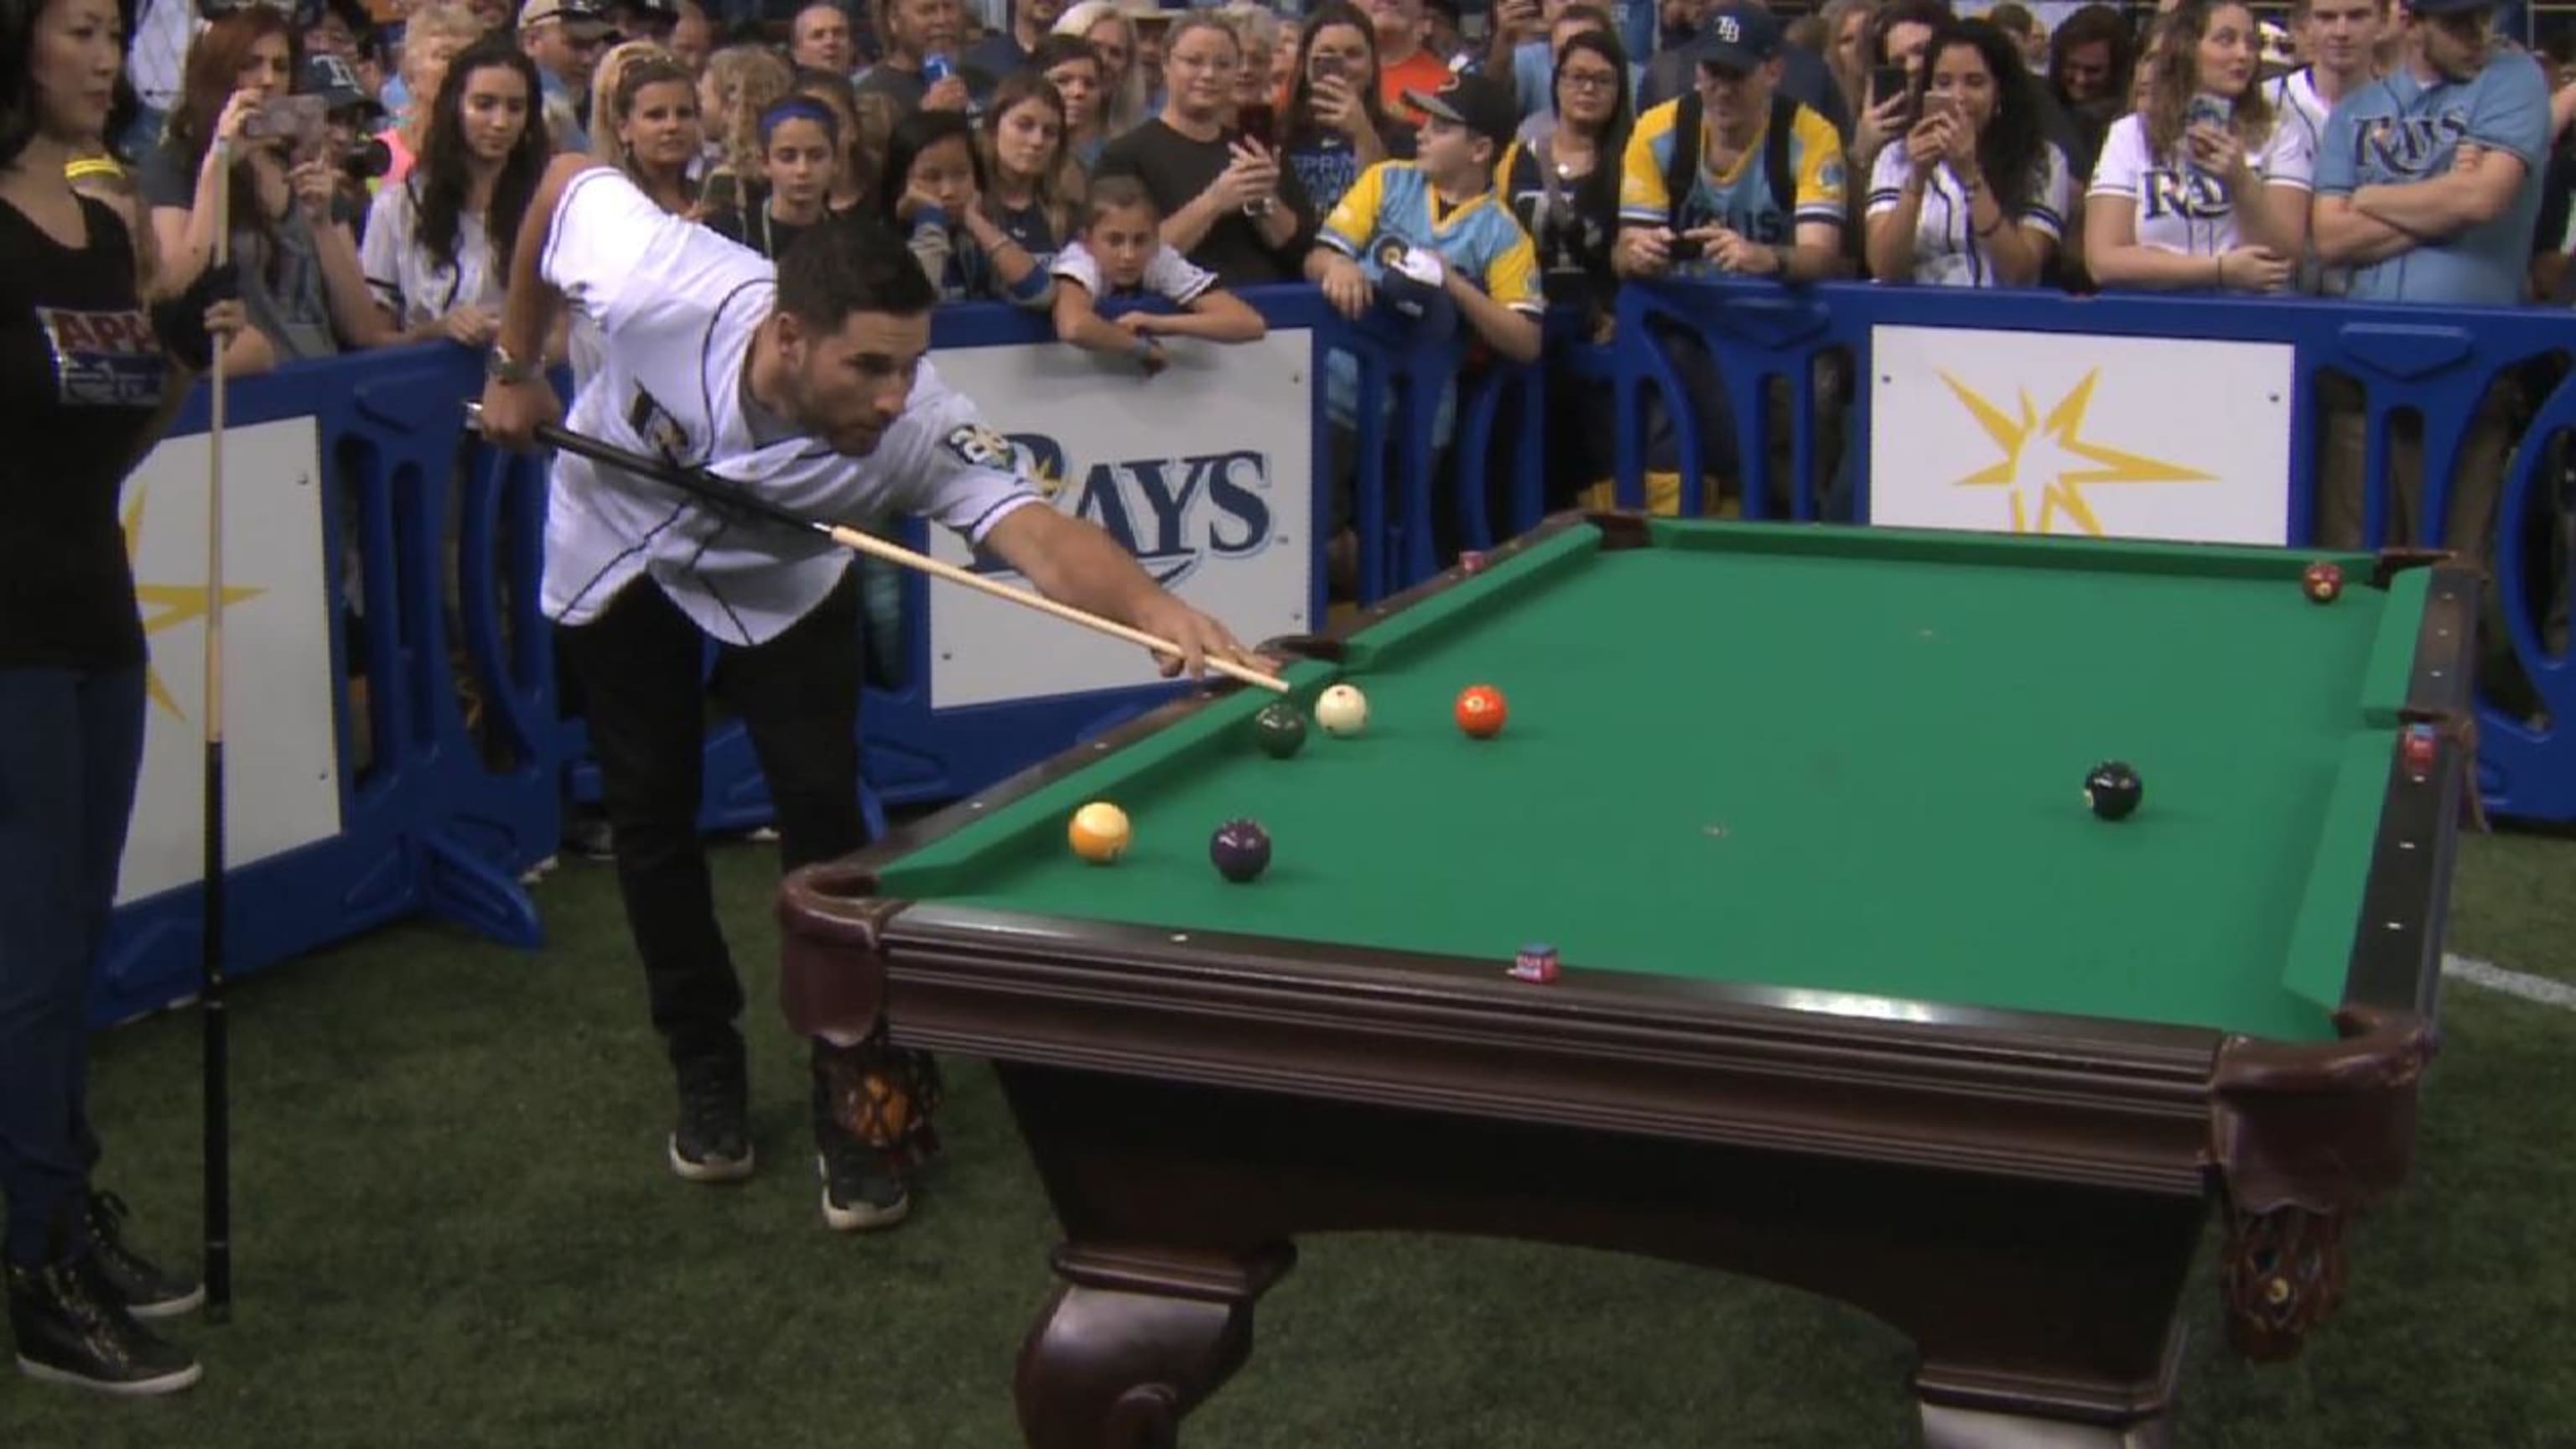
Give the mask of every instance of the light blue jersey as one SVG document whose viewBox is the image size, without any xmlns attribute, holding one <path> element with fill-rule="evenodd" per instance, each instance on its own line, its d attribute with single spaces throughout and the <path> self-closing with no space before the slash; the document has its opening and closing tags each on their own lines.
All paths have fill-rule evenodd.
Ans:
<svg viewBox="0 0 2576 1449">
<path fill-rule="evenodd" d="M 2493 220 L 2353 272 L 2349 300 L 2447 305 L 2517 305 L 2522 301 L 2550 140 L 2549 98 L 2546 78 L 2526 52 L 2503 48 L 2469 81 L 2426 85 L 2405 67 L 2342 98 L 2328 119 L 2316 161 L 2315 194 L 2348 197 L 2362 186 L 2416 184 L 2448 173 L 2461 142 L 2512 155 L 2522 161 L 2527 173 L 2513 201 Z"/>
</svg>

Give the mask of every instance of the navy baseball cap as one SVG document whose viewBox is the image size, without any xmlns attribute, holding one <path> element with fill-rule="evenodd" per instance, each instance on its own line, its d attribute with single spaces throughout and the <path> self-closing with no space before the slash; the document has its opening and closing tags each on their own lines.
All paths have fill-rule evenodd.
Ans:
<svg viewBox="0 0 2576 1449">
<path fill-rule="evenodd" d="M 2497 0 L 2402 0 L 2406 9 L 2416 14 L 2426 16 L 2442 16 L 2489 11 L 2495 9 Z"/>
<path fill-rule="evenodd" d="M 1695 62 L 1739 73 L 1753 71 L 1779 55 L 1781 47 L 1780 29 L 1765 7 L 1757 3 L 1727 3 L 1709 13 L 1691 47 Z"/>
<path fill-rule="evenodd" d="M 1471 72 L 1453 72 L 1437 91 L 1409 89 L 1402 94 L 1405 101 L 1424 114 L 1457 124 L 1492 141 L 1498 150 L 1513 141 L 1521 119 L 1517 100 L 1512 92 L 1495 79 Z"/>
</svg>

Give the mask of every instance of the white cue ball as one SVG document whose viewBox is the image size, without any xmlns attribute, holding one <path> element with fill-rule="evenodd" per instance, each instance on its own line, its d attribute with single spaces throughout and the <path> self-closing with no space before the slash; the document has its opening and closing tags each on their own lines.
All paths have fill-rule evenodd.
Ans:
<svg viewBox="0 0 2576 1449">
<path fill-rule="evenodd" d="M 1359 689 L 1346 684 L 1338 684 L 1328 688 L 1319 696 L 1314 709 L 1314 717 L 1320 728 L 1332 735 L 1343 737 L 1355 736 L 1363 731 L 1367 722 L 1367 701 Z"/>
</svg>

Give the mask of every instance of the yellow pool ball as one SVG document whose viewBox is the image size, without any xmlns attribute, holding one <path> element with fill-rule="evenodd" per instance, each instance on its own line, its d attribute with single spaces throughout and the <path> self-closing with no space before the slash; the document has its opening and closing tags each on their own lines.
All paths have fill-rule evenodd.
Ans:
<svg viewBox="0 0 2576 1449">
<path fill-rule="evenodd" d="M 1127 850 L 1132 838 L 1131 824 L 1123 809 L 1104 801 L 1095 801 L 1082 806 L 1073 814 L 1068 831 L 1071 847 L 1080 858 L 1094 864 L 1112 864 Z"/>
</svg>

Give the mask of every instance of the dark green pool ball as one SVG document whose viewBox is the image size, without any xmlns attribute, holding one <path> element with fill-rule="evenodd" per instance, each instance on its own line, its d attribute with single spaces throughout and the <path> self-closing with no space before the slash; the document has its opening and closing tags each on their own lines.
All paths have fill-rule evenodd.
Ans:
<svg viewBox="0 0 2576 1449">
<path fill-rule="evenodd" d="M 1282 702 L 1267 705 L 1255 716 L 1254 729 L 1257 742 L 1266 753 L 1275 758 L 1285 759 L 1298 753 L 1305 742 L 1307 731 L 1303 715 L 1294 705 Z"/>
</svg>

